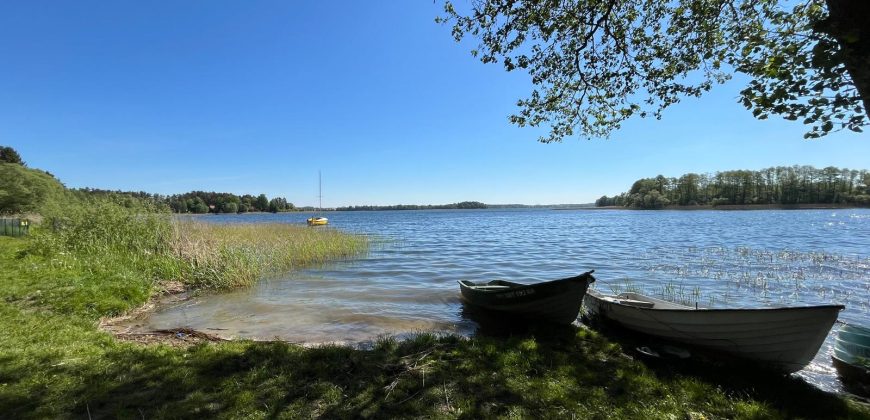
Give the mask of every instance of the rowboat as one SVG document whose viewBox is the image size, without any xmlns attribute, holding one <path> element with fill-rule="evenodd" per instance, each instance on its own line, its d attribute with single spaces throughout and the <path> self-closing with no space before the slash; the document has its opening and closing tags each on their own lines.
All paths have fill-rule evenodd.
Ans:
<svg viewBox="0 0 870 420">
<path fill-rule="evenodd" d="M 834 346 L 833 363 L 845 385 L 854 388 L 855 393 L 870 395 L 870 329 L 850 324 L 844 324 L 838 331 Z"/>
<path fill-rule="evenodd" d="M 863 361 L 870 367 L 870 329 L 852 324 L 844 324 L 839 330 L 835 342 L 835 357 L 845 362 L 852 364 Z"/>
<path fill-rule="evenodd" d="M 534 320 L 539 320 L 562 324 L 569 324 L 576 320 L 585 294 L 589 285 L 594 281 L 593 270 L 577 276 L 556 280 L 531 284 L 523 284 L 500 280 L 495 280 L 485 283 L 477 283 L 466 280 L 459 281 L 462 297 L 470 304 L 488 310 Z"/>
<path fill-rule="evenodd" d="M 635 293 L 623 293 L 615 296 L 605 295 L 593 290 L 585 294 L 584 303 L 590 317 L 598 317 L 606 321 L 612 321 L 627 329 L 660 338 L 707 349 L 758 362 L 769 368 L 787 373 L 798 371 L 808 364 L 818 351 L 844 306 L 836 305 L 750 309 L 706 309 L 682 305 L 653 298 Z"/>
</svg>

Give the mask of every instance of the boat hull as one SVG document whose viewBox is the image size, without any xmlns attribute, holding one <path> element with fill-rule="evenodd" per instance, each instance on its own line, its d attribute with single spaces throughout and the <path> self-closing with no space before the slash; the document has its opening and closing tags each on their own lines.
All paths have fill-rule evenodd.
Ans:
<svg viewBox="0 0 870 420">
<path fill-rule="evenodd" d="M 583 300 L 590 316 L 597 316 L 616 323 L 627 329 L 673 341 L 704 348 L 760 362 L 765 366 L 788 373 L 800 370 L 812 361 L 844 306 L 838 305 L 760 309 L 700 309 L 667 303 L 668 309 L 658 309 L 654 307 L 640 307 L 620 303 L 615 299 L 590 291 Z M 634 294 L 627 294 L 633 298 L 663 302 Z"/>
<path fill-rule="evenodd" d="M 308 226 L 316 226 L 327 225 L 328 223 L 328 219 L 323 217 L 319 217 L 315 218 L 314 217 L 307 219 Z"/>
<path fill-rule="evenodd" d="M 870 396 L 870 369 L 842 360 L 835 354 L 832 358 L 832 363 L 835 368 L 842 383 L 848 392 L 864 396 Z"/>
<path fill-rule="evenodd" d="M 590 272 L 573 277 L 546 282 L 527 285 L 503 281 L 495 281 L 483 284 L 479 284 L 468 281 L 460 281 L 460 290 L 465 301 L 472 305 L 491 311 L 503 313 L 527 319 L 538 320 L 561 324 L 569 324 L 576 320 L 585 294 L 590 283 L 595 281 Z"/>
<path fill-rule="evenodd" d="M 833 358 L 834 364 L 843 380 L 844 384 L 856 386 L 866 395 L 870 389 L 870 329 L 845 323 L 839 330 L 835 342 Z"/>
</svg>

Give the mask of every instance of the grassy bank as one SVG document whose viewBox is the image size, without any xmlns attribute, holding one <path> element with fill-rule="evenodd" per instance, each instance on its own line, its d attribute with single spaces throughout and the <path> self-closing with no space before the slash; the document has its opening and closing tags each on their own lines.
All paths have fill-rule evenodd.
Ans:
<svg viewBox="0 0 870 420">
<path fill-rule="evenodd" d="M 533 330 L 508 337 L 479 337 L 471 340 L 423 335 L 406 343 L 383 339 L 369 352 L 334 346 L 309 349 L 283 343 L 230 342 L 201 344 L 186 348 L 153 345 L 145 346 L 118 341 L 95 327 L 98 317 L 118 306 L 118 301 L 133 302 L 141 299 L 139 272 L 112 265 L 97 271 L 93 265 L 65 265 L 62 260 L 26 252 L 36 240 L 0 237 L 0 413 L 11 418 L 195 417 L 216 416 L 225 418 L 300 417 L 452 417 L 677 418 L 742 418 L 839 417 L 866 418 L 870 413 L 858 406 L 794 380 L 774 378 L 749 383 L 729 382 L 714 376 L 689 376 L 667 369 L 652 369 L 623 355 L 620 346 L 591 331 L 571 327 Z M 68 305 L 69 297 L 88 295 L 89 305 Z"/>
</svg>

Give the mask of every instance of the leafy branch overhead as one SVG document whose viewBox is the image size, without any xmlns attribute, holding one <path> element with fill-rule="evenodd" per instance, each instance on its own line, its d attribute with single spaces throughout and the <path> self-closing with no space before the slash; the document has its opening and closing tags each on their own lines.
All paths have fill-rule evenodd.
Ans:
<svg viewBox="0 0 870 420">
<path fill-rule="evenodd" d="M 740 102 L 760 120 L 775 114 L 811 126 L 804 137 L 815 138 L 836 130 L 847 129 L 858 132 L 867 124 L 870 99 L 870 28 L 870 2 L 859 0 L 804 0 L 790 8 L 774 0 L 489 0 L 472 2 L 468 10 L 460 10 L 449 1 L 444 4 L 445 15 L 435 20 L 452 24 L 452 35 L 458 42 L 469 35 L 480 43 L 471 53 L 485 63 L 501 63 L 507 71 L 525 70 L 535 86 L 529 96 L 518 101 L 519 111 L 509 121 L 520 126 L 549 127 L 549 133 L 539 140 L 548 143 L 578 134 L 585 137 L 606 137 L 632 116 L 661 118 L 663 110 L 685 97 L 696 97 L 730 78 L 734 71 L 750 75 L 753 79 L 741 93 Z"/>
</svg>

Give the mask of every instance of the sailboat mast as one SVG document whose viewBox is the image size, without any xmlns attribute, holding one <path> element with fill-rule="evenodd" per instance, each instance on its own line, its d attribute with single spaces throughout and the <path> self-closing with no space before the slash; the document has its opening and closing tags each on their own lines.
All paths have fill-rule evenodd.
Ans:
<svg viewBox="0 0 870 420">
<path fill-rule="evenodd" d="M 322 176 L 321 171 L 318 172 L 319 184 L 319 210 L 322 211 Z"/>
</svg>

